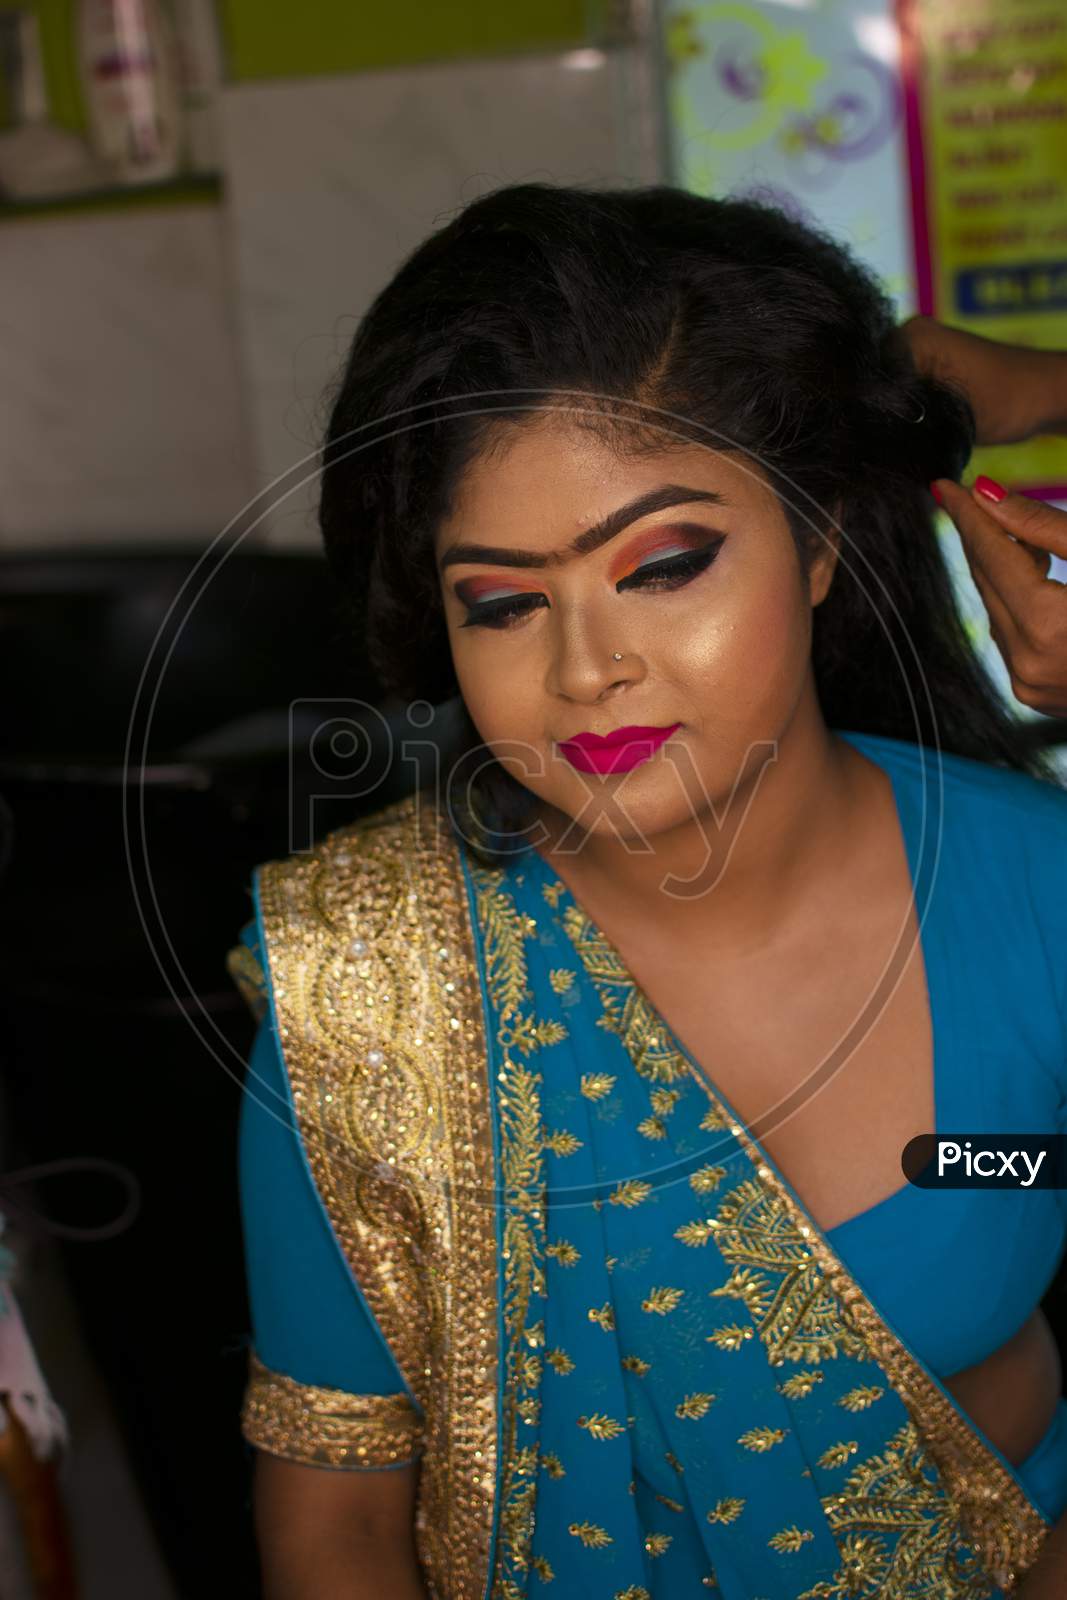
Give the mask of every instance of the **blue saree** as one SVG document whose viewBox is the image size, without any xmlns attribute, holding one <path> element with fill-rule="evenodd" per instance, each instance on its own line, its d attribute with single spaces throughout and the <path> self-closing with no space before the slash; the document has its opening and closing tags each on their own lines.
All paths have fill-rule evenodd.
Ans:
<svg viewBox="0 0 1067 1600">
<path fill-rule="evenodd" d="M 985 1600 L 1008 1593 L 1036 1557 L 1050 1521 L 1021 1474 L 963 1414 L 943 1384 L 883 1316 L 781 1174 L 636 985 L 618 954 L 535 850 L 488 868 L 461 843 L 443 812 L 415 796 L 333 835 L 310 853 L 257 870 L 255 922 L 230 967 L 262 1015 L 284 1069 L 242 1134 L 243 1198 L 255 1335 L 243 1428 L 252 1445 L 320 1467 L 388 1467 L 421 1459 L 415 1540 L 435 1600 L 517 1600 L 544 1595 L 659 1600 L 710 1592 L 729 1600 L 816 1600 L 860 1596 Z M 326 1227 L 282 1248 L 297 1209 L 283 1204 L 282 1163 L 296 1161 Z M 920 912 L 932 867 L 909 820 L 905 831 Z M 1067 828 L 1067 796 L 1014 776 L 1054 820 Z"/>
</svg>

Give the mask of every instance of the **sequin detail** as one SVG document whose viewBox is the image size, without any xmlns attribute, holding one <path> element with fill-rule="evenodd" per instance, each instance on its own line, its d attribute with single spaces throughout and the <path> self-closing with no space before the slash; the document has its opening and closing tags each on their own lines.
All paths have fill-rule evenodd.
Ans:
<svg viewBox="0 0 1067 1600">
<path fill-rule="evenodd" d="M 497 1249 L 492 1202 L 495 1188 L 486 1045 L 476 959 L 456 839 L 446 818 L 426 797 L 415 795 L 337 831 L 309 852 L 260 867 L 257 876 L 265 946 L 284 1059 L 303 1145 L 333 1231 L 423 1418 L 424 1447 L 415 1512 L 416 1550 L 434 1600 L 484 1600 L 489 1563 L 497 1477 Z"/>
<path fill-rule="evenodd" d="M 845 1491 L 823 1502 L 843 1562 L 832 1584 L 816 1586 L 803 1600 L 822 1600 L 864 1591 L 849 1587 L 854 1569 L 878 1568 L 881 1600 L 926 1592 L 951 1600 L 985 1600 L 991 1581 L 1010 1595 L 1037 1558 L 1050 1525 L 966 1417 L 888 1327 L 759 1146 L 748 1135 L 677 1042 L 632 977 L 614 946 L 575 902 L 563 907 L 561 922 L 601 999 L 604 1026 L 618 1035 L 637 1073 L 656 1082 L 677 1083 L 684 1075 L 697 1082 L 709 1101 L 701 1129 L 728 1129 L 752 1164 L 753 1174 L 722 1196 L 706 1238 L 732 1267 L 730 1278 L 714 1293 L 741 1302 L 751 1317 L 772 1364 L 825 1362 L 841 1355 L 877 1364 L 902 1403 L 911 1422 L 877 1454 L 856 1465 Z M 787 1528 L 774 1535 L 776 1551 L 797 1550 L 811 1531 Z M 690 1182 L 697 1193 L 716 1189 L 726 1170 L 707 1166 Z M 874 1402 L 882 1389 L 876 1383 L 850 1392 L 842 1401 L 859 1409 Z M 892 1477 L 897 1503 L 886 1514 L 871 1484 Z M 701 1244 L 696 1229 L 682 1243 Z"/>
<path fill-rule="evenodd" d="M 241 1414 L 241 1431 L 249 1443 L 273 1455 L 304 1464 L 342 1468 L 384 1468 L 414 1461 L 421 1450 L 423 1431 L 418 1415 L 406 1393 L 386 1395 L 356 1395 L 334 1389 L 303 1384 L 267 1368 L 252 1351 L 249 1360 L 249 1374 Z"/>
<path fill-rule="evenodd" d="M 472 860 L 469 866 L 483 951 L 489 1005 L 499 1053 L 496 1092 L 504 1198 L 502 1310 L 506 1344 L 502 1357 L 501 1436 L 497 1557 L 490 1592 L 494 1600 L 508 1600 L 525 1592 L 524 1576 L 530 1564 L 536 1505 L 536 1456 L 523 1448 L 522 1427 L 539 1423 L 541 1368 L 529 1365 L 521 1348 L 543 1321 L 533 1321 L 546 1292 L 545 1259 L 546 1180 L 544 1159 L 545 1139 L 540 1100 L 541 1074 L 525 1059 L 567 1037 L 564 1026 L 537 1018 L 530 1008 L 531 996 L 524 945 L 536 932 L 536 922 L 519 914 L 499 872 Z M 608 1419 L 589 1418 L 590 1429 L 598 1438 Z M 571 1248 L 560 1259 L 575 1265 L 579 1254 Z M 566 1356 L 556 1370 L 567 1371 Z"/>
</svg>

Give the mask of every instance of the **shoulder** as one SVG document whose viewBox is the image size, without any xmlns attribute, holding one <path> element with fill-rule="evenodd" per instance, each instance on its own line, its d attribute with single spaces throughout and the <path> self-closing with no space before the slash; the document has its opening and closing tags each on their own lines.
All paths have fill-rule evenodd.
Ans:
<svg viewBox="0 0 1067 1600">
<path fill-rule="evenodd" d="M 889 770 L 906 800 L 906 812 L 915 836 L 932 808 L 937 820 L 938 846 L 930 862 L 953 902 L 953 937 L 958 949 L 968 951 L 967 964 L 970 972 L 990 971 L 989 982 L 1016 995 L 1033 996 L 1032 1015 L 1017 1021 L 1018 1028 L 1028 1029 L 1043 1010 L 1042 995 L 1055 995 L 1061 1026 L 1056 1049 L 1061 1052 L 1067 1021 L 1067 788 L 1023 772 L 881 736 L 849 735 L 862 752 Z M 975 940 L 982 941 L 982 955 L 976 954 Z"/>
<path fill-rule="evenodd" d="M 339 866 L 349 865 L 354 860 L 383 860 L 395 855 L 408 855 L 417 843 L 422 825 L 437 812 L 432 798 L 423 793 L 414 793 L 357 818 L 341 827 L 333 830 L 311 846 L 261 864 L 256 870 L 262 872 L 268 868 L 293 871 L 326 863 Z"/>
<path fill-rule="evenodd" d="M 391 998 L 410 991 L 448 959 L 461 962 L 470 947 L 469 917 L 459 838 L 445 806 L 429 792 L 416 792 L 333 831 L 310 849 L 261 864 L 252 875 L 263 962 L 279 1019 L 300 1013 L 303 1028 L 310 1004 L 322 1015 L 328 993 L 332 1008 L 343 1010 L 354 983 Z"/>
<path fill-rule="evenodd" d="M 433 893 L 436 880 L 457 868 L 458 841 L 445 810 L 431 795 L 416 792 L 334 830 L 310 848 L 260 864 L 252 875 L 263 919 L 290 919 L 298 913 L 328 921 L 341 915 L 346 905 L 378 920 L 402 892 L 419 897 Z"/>
<path fill-rule="evenodd" d="M 329 833 L 310 848 L 261 862 L 251 873 L 255 916 L 245 924 L 227 958 L 228 972 L 258 1019 L 268 1012 L 272 990 L 277 999 L 279 969 L 313 954 L 318 961 L 344 944 L 350 953 L 373 960 L 388 959 L 406 922 L 410 940 L 426 905 L 447 903 L 457 909 L 460 902 L 459 842 L 445 808 L 423 791 L 388 804 Z"/>
<path fill-rule="evenodd" d="M 1015 769 L 881 735 L 848 733 L 847 738 L 915 788 L 943 786 L 946 823 L 987 827 L 1007 841 L 1055 845 L 1067 853 L 1067 787 Z"/>
<path fill-rule="evenodd" d="M 960 939 L 977 937 L 977 930 L 995 946 L 1001 971 L 1014 970 L 1019 984 L 1029 983 L 1037 970 L 1046 973 L 1067 1014 L 1067 791 L 1060 785 L 1005 767 L 880 736 L 850 736 L 862 751 L 890 771 L 907 803 L 907 812 L 915 835 L 931 808 L 937 820 L 938 846 L 930 861 L 960 906 L 957 928 Z"/>
</svg>

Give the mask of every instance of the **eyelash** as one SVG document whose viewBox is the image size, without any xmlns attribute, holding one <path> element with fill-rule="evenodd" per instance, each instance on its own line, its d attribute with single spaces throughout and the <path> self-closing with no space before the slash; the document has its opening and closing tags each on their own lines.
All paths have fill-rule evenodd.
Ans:
<svg viewBox="0 0 1067 1600">
<path fill-rule="evenodd" d="M 716 556 L 723 541 L 721 537 L 707 545 L 658 562 L 650 562 L 618 582 L 617 589 L 623 591 L 627 589 L 670 590 L 684 587 L 709 566 Z M 538 608 L 541 597 L 537 595 L 522 595 L 514 598 L 468 607 L 467 617 L 460 627 L 482 626 L 501 629 L 513 626 L 519 618 Z"/>
</svg>

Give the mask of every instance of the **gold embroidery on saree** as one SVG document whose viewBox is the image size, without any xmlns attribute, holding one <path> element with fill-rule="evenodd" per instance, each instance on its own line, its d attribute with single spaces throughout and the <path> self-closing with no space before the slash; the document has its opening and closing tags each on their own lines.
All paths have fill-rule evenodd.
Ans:
<svg viewBox="0 0 1067 1600">
<path fill-rule="evenodd" d="M 536 1471 L 519 1444 L 520 1423 L 539 1421 L 541 1367 L 532 1368 L 521 1352 L 535 1298 L 545 1295 L 545 1179 L 543 1153 L 546 1143 L 538 1089 L 543 1077 L 514 1058 L 551 1045 L 567 1037 L 567 1030 L 555 1021 L 537 1019 L 528 1007 L 532 999 L 523 942 L 537 932 L 535 920 L 519 914 L 503 885 L 503 872 L 472 860 L 470 867 L 483 950 L 488 995 L 494 1015 L 500 1052 L 497 1093 L 501 1150 L 501 1176 L 505 1204 L 503 1317 L 506 1340 L 503 1356 L 502 1437 L 500 1472 L 499 1536 L 492 1592 L 494 1600 L 507 1600 L 523 1591 L 519 1579 L 529 1568 L 536 1504 Z M 567 1265 L 578 1259 L 578 1252 L 564 1241 L 550 1248 Z"/>
<path fill-rule="evenodd" d="M 811 1393 L 816 1384 L 822 1382 L 824 1376 L 822 1372 L 817 1370 L 795 1373 L 777 1386 L 778 1390 L 788 1398 L 795 1399 L 802 1398 Z"/>
<path fill-rule="evenodd" d="M 744 1508 L 746 1502 L 743 1498 L 735 1497 L 726 1497 L 716 1502 L 707 1514 L 707 1521 L 712 1524 L 728 1524 L 736 1520 Z"/>
<path fill-rule="evenodd" d="M 837 1399 L 836 1403 L 851 1411 L 859 1411 L 869 1407 L 885 1393 L 884 1389 L 877 1384 L 867 1386 L 859 1386 Z"/>
<path fill-rule="evenodd" d="M 653 1287 L 647 1296 L 641 1303 L 641 1310 L 647 1313 L 665 1316 L 675 1310 L 683 1298 L 685 1290 L 672 1286 Z"/>
<path fill-rule="evenodd" d="M 773 1448 L 775 1444 L 782 1442 L 786 1436 L 786 1431 L 780 1428 L 774 1428 L 764 1425 L 748 1430 L 738 1438 L 738 1443 L 748 1450 L 763 1453 Z"/>
<path fill-rule="evenodd" d="M 657 1116 L 648 1116 L 637 1125 L 637 1131 L 644 1137 L 654 1140 L 664 1140 L 667 1136 L 667 1130 L 665 1122 Z"/>
<path fill-rule="evenodd" d="M 913 1516 L 924 1524 L 923 1538 L 934 1540 L 939 1587 L 916 1591 L 893 1553 L 890 1576 L 879 1593 L 885 1600 L 925 1591 L 944 1600 L 976 1600 L 988 1594 L 990 1580 L 1010 1594 L 1037 1557 L 1049 1524 L 953 1401 L 947 1397 L 891 1331 L 759 1149 L 716 1096 L 708 1081 L 676 1046 L 614 947 L 575 903 L 565 906 L 561 920 L 602 1002 L 602 1022 L 619 1037 L 635 1069 L 643 1076 L 670 1082 L 685 1073 L 708 1095 L 709 1107 L 700 1124 L 708 1132 L 728 1127 L 754 1166 L 754 1175 L 724 1196 L 714 1221 L 713 1240 L 733 1269 L 725 1285 L 711 1293 L 736 1298 L 748 1308 L 772 1362 L 817 1362 L 842 1354 L 878 1363 L 906 1408 L 915 1431 L 915 1445 L 904 1478 Z M 956 1570 L 966 1546 L 974 1547 L 975 1571 Z M 934 1470 L 939 1482 L 930 1484 L 920 1467 Z M 856 1467 L 856 1473 L 883 1458 L 876 1456 Z M 850 1591 L 830 1588 L 827 1596 Z"/>
<path fill-rule="evenodd" d="M 695 1392 L 685 1396 L 675 1407 L 675 1415 L 682 1420 L 699 1420 L 705 1416 L 717 1397 L 713 1392 Z"/>
<path fill-rule="evenodd" d="M 497 1256 L 493 1211 L 494 1171 L 482 1006 L 458 850 L 448 825 L 416 795 L 335 833 L 309 853 L 263 866 L 258 877 L 266 947 L 285 1061 L 303 1143 L 334 1233 L 422 1414 L 425 1432 L 415 1519 L 417 1553 L 436 1600 L 483 1600 L 495 1502 L 497 1450 Z"/>
<path fill-rule="evenodd" d="M 640 1204 L 648 1198 L 652 1191 L 652 1184 L 642 1180 L 630 1179 L 620 1183 L 608 1198 L 608 1203 L 630 1209 Z"/>
<path fill-rule="evenodd" d="M 839 1490 L 821 1500 L 841 1555 L 841 1565 L 831 1580 L 820 1582 L 805 1591 L 797 1600 L 842 1600 L 859 1593 L 874 1593 L 895 1600 L 899 1597 L 930 1596 L 932 1600 L 980 1600 L 989 1594 L 989 1577 L 979 1553 L 960 1545 L 958 1518 L 938 1483 L 930 1479 L 927 1455 L 914 1423 L 910 1421 L 891 1438 L 884 1450 L 855 1465 Z"/>
<path fill-rule="evenodd" d="M 640 1376 L 645 1376 L 651 1369 L 651 1364 L 636 1355 L 626 1355 L 621 1360 L 621 1365 L 624 1369 L 629 1370 Z"/>
<path fill-rule="evenodd" d="M 356 1395 L 334 1389 L 303 1384 L 267 1368 L 252 1351 L 241 1416 L 242 1434 L 252 1445 L 289 1460 L 317 1466 L 377 1468 L 393 1466 L 414 1459 L 422 1448 L 423 1430 L 418 1413 L 406 1393 L 383 1395 Z"/>
<path fill-rule="evenodd" d="M 569 1525 L 568 1532 L 590 1548 L 602 1548 L 613 1542 L 612 1536 L 604 1529 L 587 1521 L 580 1523 L 573 1523 Z"/>
<path fill-rule="evenodd" d="M 809 1529 L 800 1529 L 795 1526 L 790 1526 L 776 1533 L 768 1542 L 769 1546 L 779 1552 L 790 1552 L 794 1553 L 800 1549 L 804 1543 L 811 1541 L 814 1537 L 813 1531 Z"/>
<path fill-rule="evenodd" d="M 735 1273 L 729 1282 L 757 1320 L 758 1330 L 772 1364 L 794 1361 L 809 1365 L 843 1353 L 865 1361 L 869 1357 L 865 1342 L 841 1316 L 840 1306 L 825 1284 L 805 1240 L 776 1197 L 756 1179 L 746 1180 L 722 1197 L 715 1213 L 714 1240 L 725 1261 L 745 1274 Z"/>
<path fill-rule="evenodd" d="M 655 1083 L 670 1084 L 690 1074 L 688 1064 L 665 1035 L 662 1025 L 644 995 L 637 988 L 614 948 L 580 909 L 573 904 L 565 908 L 562 921 L 589 975 L 597 985 L 604 1011 L 601 1023 L 621 1037 L 637 1071 Z"/>
</svg>

